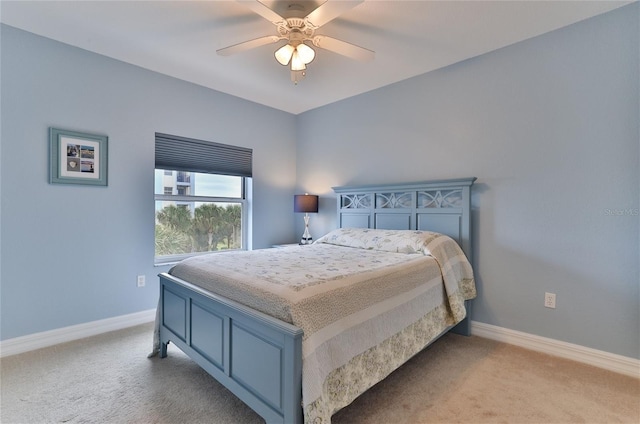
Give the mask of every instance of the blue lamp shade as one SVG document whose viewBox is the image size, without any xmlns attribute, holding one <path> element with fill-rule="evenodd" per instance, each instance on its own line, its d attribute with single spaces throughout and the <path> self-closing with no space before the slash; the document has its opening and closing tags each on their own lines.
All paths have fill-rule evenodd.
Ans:
<svg viewBox="0 0 640 424">
<path fill-rule="evenodd" d="M 303 213 L 318 213 L 318 195 L 313 195 L 305 194 L 303 195 L 294 195 L 294 212 Z"/>
</svg>

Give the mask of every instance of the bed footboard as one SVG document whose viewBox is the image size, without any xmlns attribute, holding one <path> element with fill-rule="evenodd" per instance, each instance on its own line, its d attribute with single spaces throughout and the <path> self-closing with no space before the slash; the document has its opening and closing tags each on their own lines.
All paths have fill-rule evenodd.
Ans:
<svg viewBox="0 0 640 424">
<path fill-rule="evenodd" d="M 269 423 L 302 423 L 301 389 L 302 373 L 302 330 L 225 298 L 214 295 L 163 272 L 160 276 L 160 357 L 167 357 L 167 343 L 172 342 L 211 375 L 261 416 Z"/>
</svg>

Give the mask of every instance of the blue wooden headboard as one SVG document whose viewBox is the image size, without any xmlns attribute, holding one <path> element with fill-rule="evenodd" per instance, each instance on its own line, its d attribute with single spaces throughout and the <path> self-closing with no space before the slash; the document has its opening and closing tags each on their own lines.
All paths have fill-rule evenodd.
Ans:
<svg viewBox="0 0 640 424">
<path fill-rule="evenodd" d="M 456 240 L 471 261 L 472 255 L 471 230 L 471 187 L 477 177 L 470 178 L 430 181 L 402 184 L 332 187 L 337 196 L 338 227 L 345 228 L 409 229 L 433 231 L 445 234 Z"/>
</svg>

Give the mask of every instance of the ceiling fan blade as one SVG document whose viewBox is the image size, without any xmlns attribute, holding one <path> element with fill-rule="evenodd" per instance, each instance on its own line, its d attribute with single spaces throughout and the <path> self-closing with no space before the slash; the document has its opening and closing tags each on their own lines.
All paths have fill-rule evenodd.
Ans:
<svg viewBox="0 0 640 424">
<path fill-rule="evenodd" d="M 225 48 L 219 49 L 216 51 L 218 55 L 227 56 L 244 51 L 258 47 L 268 44 L 274 43 L 283 38 L 274 35 L 272 36 L 266 36 L 236 44 Z"/>
<path fill-rule="evenodd" d="M 285 19 L 277 13 L 272 10 L 258 0 L 237 0 L 238 2 L 243 4 L 257 14 L 261 16 L 271 22 L 275 24 L 279 22 L 285 21 Z"/>
<path fill-rule="evenodd" d="M 359 46 L 327 36 L 321 35 L 315 35 L 312 40 L 315 46 L 324 49 L 337 53 L 350 58 L 365 62 L 373 60 L 375 56 L 375 52 Z"/>
<path fill-rule="evenodd" d="M 310 13 L 305 19 L 309 23 L 316 29 L 329 22 L 348 10 L 353 8 L 365 0 L 357 0 L 355 1 L 327 1 Z"/>
</svg>

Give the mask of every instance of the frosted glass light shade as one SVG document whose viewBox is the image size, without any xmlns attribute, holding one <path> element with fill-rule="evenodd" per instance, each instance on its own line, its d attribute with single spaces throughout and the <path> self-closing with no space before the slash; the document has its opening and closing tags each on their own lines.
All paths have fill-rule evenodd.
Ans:
<svg viewBox="0 0 640 424">
<path fill-rule="evenodd" d="M 315 57 L 315 51 L 311 48 L 305 44 L 301 43 L 296 48 L 299 57 L 301 61 L 305 64 L 309 64 Z"/>
<path fill-rule="evenodd" d="M 297 50 L 294 50 L 291 61 L 291 70 L 294 71 L 299 71 L 307 69 L 305 63 L 301 60 L 300 55 L 299 55 Z"/>
<path fill-rule="evenodd" d="M 288 65 L 291 59 L 295 49 L 292 45 L 288 44 L 283 46 L 275 52 L 275 58 L 280 64 L 284 66 Z"/>
</svg>

